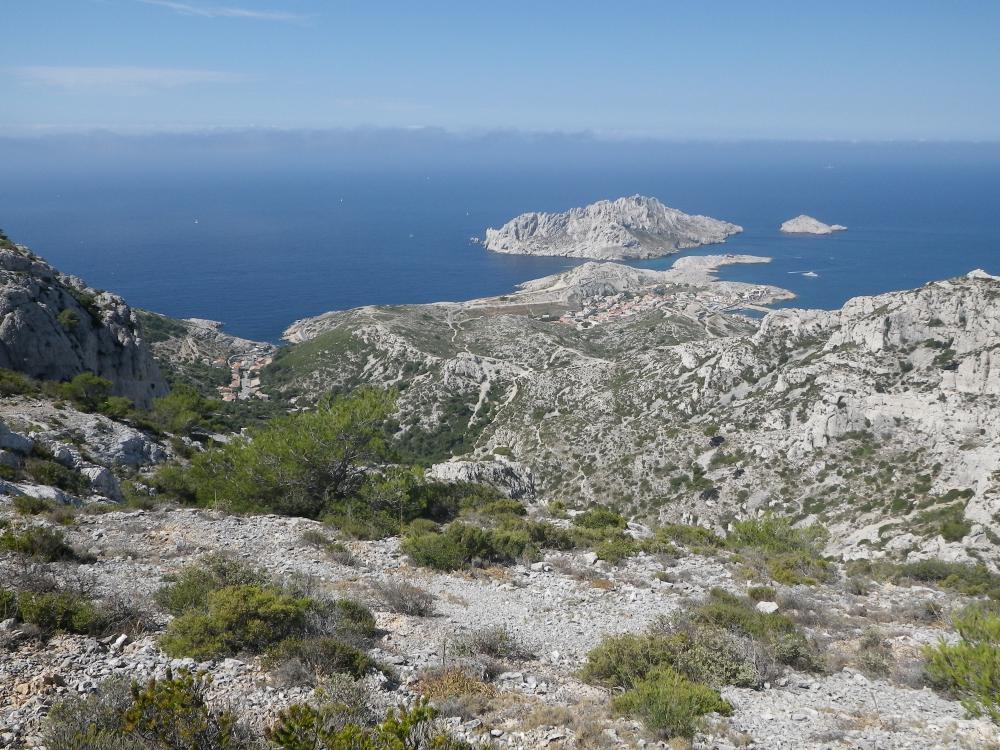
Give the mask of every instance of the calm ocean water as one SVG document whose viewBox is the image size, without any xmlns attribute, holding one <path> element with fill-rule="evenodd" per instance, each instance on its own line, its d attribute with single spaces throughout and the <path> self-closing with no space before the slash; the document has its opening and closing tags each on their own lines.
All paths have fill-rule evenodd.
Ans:
<svg viewBox="0 0 1000 750">
<path fill-rule="evenodd" d="M 517 283 L 571 267 L 573 261 L 492 255 L 468 240 L 526 210 L 561 210 L 602 198 L 639 193 L 652 195 L 677 208 L 739 223 L 746 231 L 723 244 L 690 253 L 741 252 L 772 256 L 771 265 L 726 268 L 723 278 L 772 283 L 796 292 L 795 306 L 836 307 L 852 296 L 905 288 L 979 267 L 1000 274 L 1000 169 L 995 161 L 983 165 L 817 164 L 599 169 L 466 169 L 368 174 L 291 168 L 214 174 L 210 171 L 154 170 L 142 176 L 26 176 L 0 182 L 0 227 L 62 269 L 85 277 L 92 285 L 117 291 L 133 305 L 180 317 L 202 317 L 225 321 L 227 331 L 252 338 L 275 340 L 295 318 L 372 303 L 408 303 L 465 299 L 510 291 Z M 847 232 L 824 238 L 781 236 L 778 224 L 801 212 L 850 227 Z M 672 259 L 642 264 L 662 268 Z"/>
</svg>

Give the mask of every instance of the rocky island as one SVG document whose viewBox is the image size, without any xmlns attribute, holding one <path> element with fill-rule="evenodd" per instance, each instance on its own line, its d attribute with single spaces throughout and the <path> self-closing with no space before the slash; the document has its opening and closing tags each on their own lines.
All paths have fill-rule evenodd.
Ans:
<svg viewBox="0 0 1000 750">
<path fill-rule="evenodd" d="M 740 226 L 705 216 L 688 214 L 665 205 L 655 198 L 636 195 L 612 200 L 605 200 L 561 213 L 525 213 L 511 220 L 498 229 L 488 228 L 483 245 L 492 252 L 526 255 L 556 256 L 610 260 L 658 258 L 689 248 L 722 242 L 728 237 L 743 230 Z"/>
<path fill-rule="evenodd" d="M 786 221 L 780 227 L 780 231 L 784 233 L 823 235 L 831 234 L 838 231 L 845 231 L 847 227 L 837 224 L 826 224 L 812 217 L 803 214 Z"/>
</svg>

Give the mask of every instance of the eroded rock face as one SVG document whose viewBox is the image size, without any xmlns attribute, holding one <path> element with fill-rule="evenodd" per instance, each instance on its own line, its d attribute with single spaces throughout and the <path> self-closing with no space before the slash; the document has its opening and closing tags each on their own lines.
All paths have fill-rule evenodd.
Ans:
<svg viewBox="0 0 1000 750">
<path fill-rule="evenodd" d="M 683 249 L 721 242 L 742 230 L 740 226 L 704 216 L 687 214 L 664 205 L 655 198 L 636 195 L 611 201 L 605 200 L 561 213 L 525 213 L 513 219 L 499 229 L 486 229 L 485 248 L 495 252 L 528 255 L 544 255 L 604 259 L 653 258 L 671 254 Z"/>
<path fill-rule="evenodd" d="M 138 321 L 129 306 L 117 295 L 90 289 L 79 279 L 59 273 L 50 265 L 22 248 L 0 247 L 0 367 L 17 371 L 40 380 L 67 380 L 87 370 L 114 383 L 114 394 L 130 398 L 137 406 L 148 407 L 153 399 L 167 393 L 167 386 L 141 336 Z"/>
<path fill-rule="evenodd" d="M 825 235 L 838 231 L 845 231 L 847 227 L 837 224 L 826 224 L 812 217 L 803 214 L 784 222 L 780 227 L 780 231 L 786 233 Z"/>
<path fill-rule="evenodd" d="M 427 472 L 428 478 L 444 482 L 469 482 L 489 485 L 503 492 L 512 499 L 531 499 L 535 493 L 534 479 L 531 470 L 522 464 L 506 460 L 480 461 L 469 461 L 454 460 L 432 466 Z"/>
</svg>

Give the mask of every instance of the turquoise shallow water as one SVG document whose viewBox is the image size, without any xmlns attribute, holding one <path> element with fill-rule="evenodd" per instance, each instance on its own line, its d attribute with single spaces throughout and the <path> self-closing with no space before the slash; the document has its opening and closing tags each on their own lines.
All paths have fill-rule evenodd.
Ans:
<svg viewBox="0 0 1000 750">
<path fill-rule="evenodd" d="M 739 223 L 746 231 L 723 244 L 688 253 L 738 252 L 772 256 L 772 264 L 727 267 L 722 278 L 772 283 L 796 292 L 796 306 L 839 307 L 848 297 L 910 287 L 979 267 L 1000 274 L 1000 167 L 997 162 L 913 164 L 898 159 L 889 164 L 832 164 L 801 158 L 789 166 L 755 161 L 741 165 L 649 164 L 616 167 L 519 169 L 498 167 L 364 171 L 273 167 L 233 171 L 172 167 L 132 174 L 60 174 L 57 170 L 0 183 L 0 224 L 14 239 L 28 244 L 63 270 L 83 276 L 93 285 L 118 291 L 132 304 L 176 316 L 219 319 L 231 333 L 276 341 L 284 327 L 296 318 L 371 303 L 406 303 L 464 299 L 509 291 L 518 283 L 572 266 L 566 259 L 510 257 L 488 253 L 468 240 L 526 210 L 561 210 L 602 198 L 639 193 L 653 195 L 674 207 Z M 776 230 L 780 222 L 802 212 L 850 229 L 829 237 L 783 236 Z M 642 264 L 666 268 L 671 258 Z"/>
</svg>

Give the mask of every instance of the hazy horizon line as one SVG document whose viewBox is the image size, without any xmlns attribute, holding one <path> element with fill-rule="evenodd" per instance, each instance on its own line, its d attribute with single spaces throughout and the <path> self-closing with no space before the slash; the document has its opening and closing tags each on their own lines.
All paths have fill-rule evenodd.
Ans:
<svg viewBox="0 0 1000 750">
<path fill-rule="evenodd" d="M 895 145 L 1000 145 L 1000 137 L 985 139 L 961 137 L 914 138 L 862 137 L 788 137 L 748 136 L 714 137 L 618 132 L 595 130 L 556 130 L 509 128 L 479 128 L 457 129 L 434 125 L 402 126 L 359 125 L 349 126 L 226 126 L 160 127 L 54 126 L 41 125 L 28 127 L 0 128 L 0 140 L 36 140 L 65 137 L 114 137 L 128 139 L 159 137 L 205 137 L 263 135 L 267 136 L 380 134 L 435 135 L 464 140 L 472 140 L 502 137 L 536 139 L 554 138 L 614 143 L 707 144 L 737 145 L 742 144 Z"/>
</svg>

